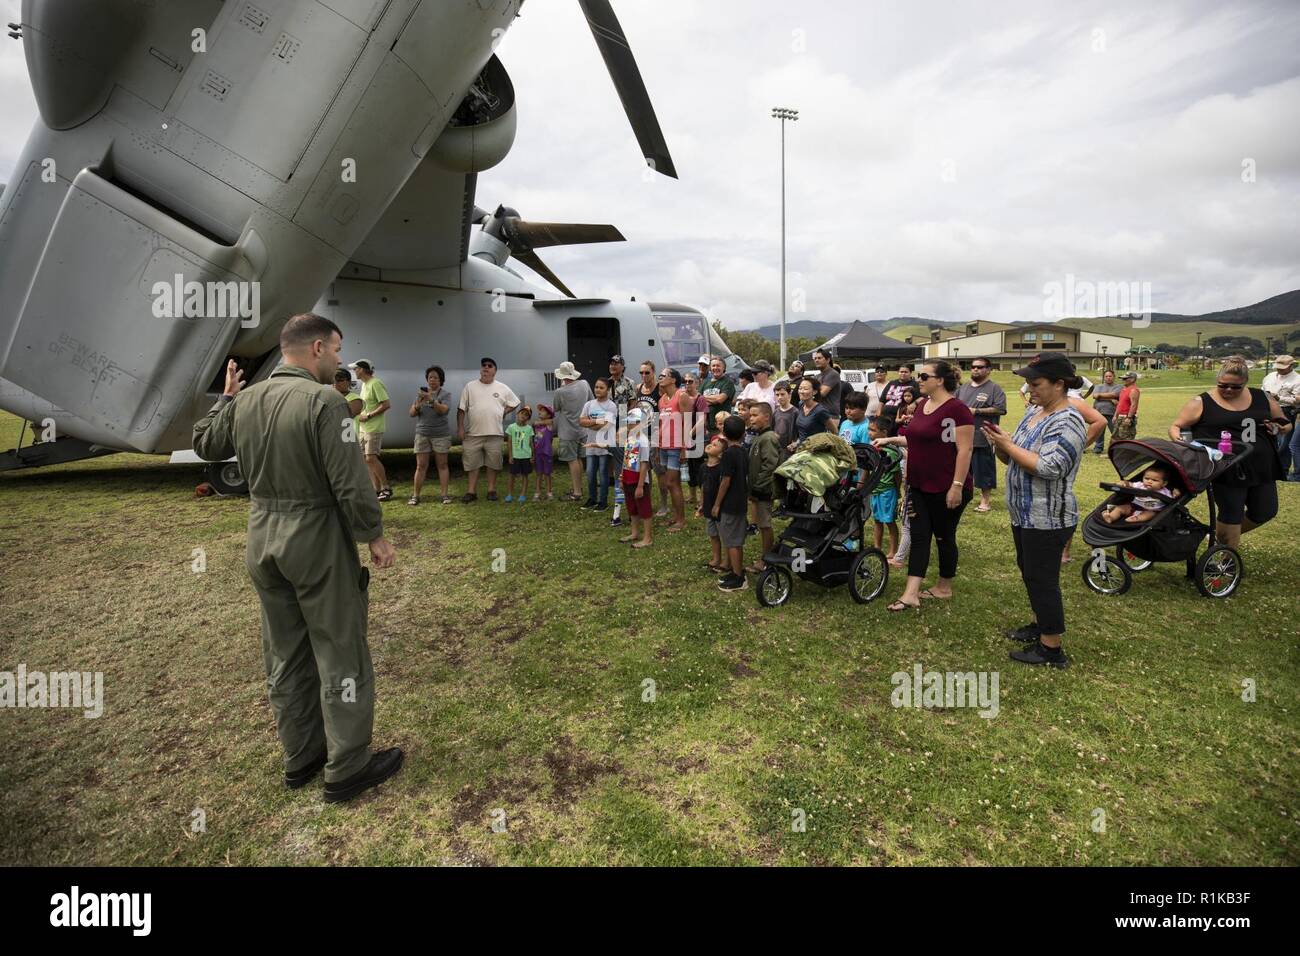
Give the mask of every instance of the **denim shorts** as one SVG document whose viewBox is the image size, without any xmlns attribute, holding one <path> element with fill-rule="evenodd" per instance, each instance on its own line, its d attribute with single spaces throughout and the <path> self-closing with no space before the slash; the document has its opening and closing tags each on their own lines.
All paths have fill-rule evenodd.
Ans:
<svg viewBox="0 0 1300 956">
<path fill-rule="evenodd" d="M 677 471 L 680 469 L 682 449 L 664 449 L 660 448 L 658 452 L 656 467 L 656 472 L 662 474 L 670 470 Z"/>
</svg>

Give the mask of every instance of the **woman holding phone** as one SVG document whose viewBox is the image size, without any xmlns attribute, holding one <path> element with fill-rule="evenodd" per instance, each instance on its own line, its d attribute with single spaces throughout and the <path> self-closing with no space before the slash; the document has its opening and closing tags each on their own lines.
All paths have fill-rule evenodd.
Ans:
<svg viewBox="0 0 1300 956">
<path fill-rule="evenodd" d="M 1005 635 L 1029 646 L 1010 655 L 1013 661 L 1064 668 L 1071 663 L 1061 647 L 1065 624 L 1060 584 L 1061 556 L 1078 524 L 1080 511 L 1072 487 L 1087 440 L 1083 418 L 1068 391 L 1081 383 L 1067 357 L 1049 353 L 1036 356 L 1027 366 L 1014 372 L 1027 380 L 1032 411 L 1023 418 L 1012 436 L 988 422 L 984 430 L 999 460 L 1007 465 L 1007 501 L 1016 556 L 1033 615 L 1030 623 Z"/>
<path fill-rule="evenodd" d="M 426 385 L 422 386 L 409 411 L 410 417 L 418 419 L 415 429 L 414 448 L 417 463 L 413 484 L 413 493 L 407 504 L 417 506 L 420 502 L 420 491 L 428 473 L 431 456 L 435 459 L 439 476 L 442 504 L 450 503 L 448 454 L 451 446 L 451 428 L 449 416 L 451 395 L 443 386 L 445 375 L 441 367 L 434 365 L 425 370 Z"/>
</svg>

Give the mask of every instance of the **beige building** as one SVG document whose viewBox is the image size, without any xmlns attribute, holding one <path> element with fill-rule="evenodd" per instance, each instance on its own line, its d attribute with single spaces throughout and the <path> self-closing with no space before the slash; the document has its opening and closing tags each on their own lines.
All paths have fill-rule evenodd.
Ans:
<svg viewBox="0 0 1300 956">
<path fill-rule="evenodd" d="M 946 358 L 966 368 L 975 357 L 988 357 L 999 370 L 1020 367 L 1028 357 L 1043 352 L 1061 351 L 1081 368 L 1100 367 L 1103 356 L 1112 364 L 1134 346 L 1131 337 L 1092 332 L 1058 323 L 1006 324 L 980 320 L 967 323 L 964 332 L 947 329 L 931 331 L 928 342 L 924 336 L 909 336 L 906 343 L 925 347 L 925 358 Z"/>
</svg>

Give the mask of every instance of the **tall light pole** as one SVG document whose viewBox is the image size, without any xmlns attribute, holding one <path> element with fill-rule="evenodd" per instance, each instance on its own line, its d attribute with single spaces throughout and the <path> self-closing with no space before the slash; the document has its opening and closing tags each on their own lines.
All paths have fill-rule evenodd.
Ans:
<svg viewBox="0 0 1300 956">
<path fill-rule="evenodd" d="M 785 181 L 785 122 L 798 120 L 798 110 L 786 108 L 773 108 L 771 116 L 780 120 L 781 126 L 781 309 L 780 332 L 780 368 L 787 369 L 786 342 L 786 262 Z"/>
</svg>

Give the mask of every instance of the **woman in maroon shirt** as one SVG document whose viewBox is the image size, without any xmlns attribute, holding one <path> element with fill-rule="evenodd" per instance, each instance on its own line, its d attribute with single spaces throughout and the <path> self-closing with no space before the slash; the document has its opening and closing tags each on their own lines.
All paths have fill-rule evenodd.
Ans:
<svg viewBox="0 0 1300 956">
<path fill-rule="evenodd" d="M 969 407 L 954 396 L 957 386 L 957 370 L 946 361 L 928 361 L 918 377 L 921 396 L 911 420 L 900 429 L 900 436 L 875 440 L 877 445 L 893 444 L 907 447 L 908 515 L 911 524 L 912 546 L 909 557 L 907 582 L 902 596 L 887 609 L 894 612 L 918 607 L 922 598 L 951 599 L 952 581 L 957 572 L 958 554 L 955 532 L 961 515 L 972 496 L 972 480 L 969 468 L 974 438 L 974 419 Z M 934 587 L 921 591 L 929 563 L 932 537 L 936 541 L 939 554 L 939 578 Z"/>
</svg>

